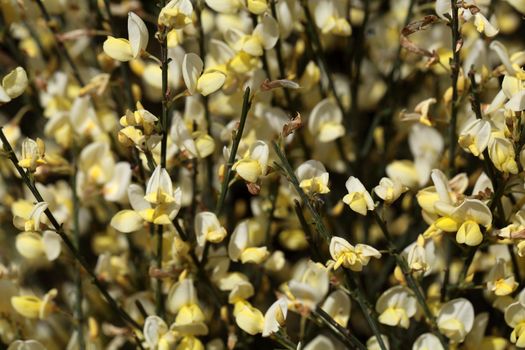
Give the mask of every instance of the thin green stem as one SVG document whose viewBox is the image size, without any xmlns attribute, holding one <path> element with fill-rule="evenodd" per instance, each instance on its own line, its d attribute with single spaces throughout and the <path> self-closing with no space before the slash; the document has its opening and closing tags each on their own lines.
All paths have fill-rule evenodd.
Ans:
<svg viewBox="0 0 525 350">
<path fill-rule="evenodd" d="M 321 308 L 316 308 L 318 309 L 312 310 L 312 314 L 320 319 L 332 332 L 340 341 L 351 348 L 366 350 L 366 346 L 354 335 L 347 329 L 342 326 L 338 323 L 328 314 Z"/>
<path fill-rule="evenodd" d="M 391 236 L 386 223 L 380 216 L 376 209 L 372 211 L 372 213 L 376 222 L 380 228 L 387 242 L 392 255 L 395 257 L 397 265 L 399 266 L 409 287 L 413 292 L 419 304 L 423 310 L 424 314 L 431 326 L 431 330 L 438 338 L 445 349 L 448 349 L 448 343 L 446 338 L 439 331 L 436 319 L 426 301 L 426 299 L 418 282 L 411 273 L 410 268 L 404 257 L 398 253 L 396 248 L 391 240 Z"/>
<path fill-rule="evenodd" d="M 206 58 L 206 45 L 204 29 L 202 23 L 202 11 L 204 7 L 204 0 L 197 0 L 198 3 L 196 7 L 196 13 L 198 20 L 198 24 L 197 26 L 199 34 L 199 38 L 198 42 L 200 55 L 204 62 Z M 213 160 L 211 156 L 206 158 L 206 176 L 205 183 L 203 188 L 206 188 L 207 196 L 204 196 L 204 199 L 209 199 L 208 205 L 211 206 L 213 205 Z M 203 96 L 204 117 L 206 122 L 207 134 L 210 135 L 212 134 L 212 122 L 209 107 L 209 103 L 208 96 Z"/>
<path fill-rule="evenodd" d="M 449 128 L 449 168 L 450 176 L 454 175 L 456 170 L 455 160 L 457 139 L 456 130 L 458 107 L 458 89 L 457 85 L 458 81 L 460 66 L 460 57 L 459 55 L 461 39 L 459 28 L 459 20 L 458 15 L 457 0 L 450 0 L 451 4 L 452 14 L 450 25 L 451 25 L 452 41 L 452 49 L 453 55 L 450 62 L 452 87 L 451 114 Z"/>
<path fill-rule="evenodd" d="M 314 207 L 306 194 L 300 186 L 297 178 L 292 168 L 285 155 L 278 144 L 274 140 L 273 144 L 274 150 L 280 160 L 280 164 L 275 163 L 276 167 L 281 170 L 291 183 L 308 209 L 313 219 L 317 231 L 323 238 L 328 245 L 332 237 L 331 233 L 327 230 L 322 218 Z M 382 350 L 386 350 L 387 348 L 383 341 L 377 320 L 373 317 L 374 311 L 365 301 L 364 298 L 365 294 L 357 282 L 352 278 L 346 280 L 350 284 L 348 289 L 357 291 L 355 295 L 356 299 L 362 310 L 374 334 L 377 338 L 380 346 Z"/>
<path fill-rule="evenodd" d="M 49 208 L 44 211 L 44 213 L 57 233 L 62 239 L 67 248 L 78 262 L 91 278 L 92 282 L 96 287 L 113 310 L 116 311 L 120 318 L 130 326 L 138 330 L 142 330 L 142 327 L 123 309 L 119 306 L 116 300 L 112 297 L 103 284 L 97 277 L 93 270 L 89 266 L 87 262 L 73 242 L 65 232 L 52 213 Z M 25 184 L 38 202 L 44 202 L 43 198 L 37 188 L 33 185 L 29 176 L 18 164 L 19 162 L 15 153 L 5 135 L 1 126 L 0 128 L 0 139 L 2 142 L 4 150 Z"/>
<path fill-rule="evenodd" d="M 170 126 L 168 115 L 170 98 L 168 88 L 168 63 L 169 65 L 168 53 L 167 36 L 168 28 L 164 27 L 160 27 L 158 33 L 158 39 L 160 44 L 162 80 L 162 110 L 161 123 L 162 131 L 161 148 L 160 165 L 162 169 L 166 169 L 167 159 L 167 142 Z M 163 299 L 163 279 L 158 277 L 156 287 L 156 314 L 161 317 L 164 317 L 165 311 L 165 305 Z M 158 225 L 156 233 L 157 240 L 156 255 L 156 266 L 158 269 L 162 269 L 163 254 L 163 238 L 164 234 L 163 229 L 163 225 Z M 163 5 L 166 3 L 163 0 Z"/>
<path fill-rule="evenodd" d="M 84 323 L 85 323 L 82 305 L 83 298 L 81 268 L 78 266 L 75 278 L 76 295 L 75 302 L 77 325 L 77 332 L 78 346 L 80 350 L 86 349 L 86 345 L 84 335 Z M 77 191 L 77 166 L 76 161 L 77 151 L 75 146 L 74 148 L 74 170 L 71 179 L 73 210 L 73 237 L 76 250 L 80 249 L 80 238 L 79 215 L 80 206 Z"/>
<path fill-rule="evenodd" d="M 222 211 L 228 190 L 229 184 L 232 174 L 232 167 L 234 163 L 237 152 L 242 136 L 248 113 L 251 106 L 250 92 L 250 88 L 248 87 L 244 91 L 243 103 L 239 127 L 235 134 L 235 137 L 226 167 L 222 184 L 221 189 L 220 195 L 215 212 L 219 216 Z"/>
</svg>

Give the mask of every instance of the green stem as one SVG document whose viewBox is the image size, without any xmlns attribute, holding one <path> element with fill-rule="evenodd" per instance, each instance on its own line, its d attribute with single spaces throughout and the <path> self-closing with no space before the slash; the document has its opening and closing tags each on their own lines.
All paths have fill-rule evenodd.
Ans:
<svg viewBox="0 0 525 350">
<path fill-rule="evenodd" d="M 198 20 L 199 44 L 199 48 L 200 56 L 204 62 L 206 58 L 206 53 L 205 36 L 204 29 L 202 23 L 202 9 L 204 8 L 204 4 L 202 0 L 198 0 L 198 4 L 196 7 L 196 13 Z M 209 200 L 208 206 L 213 206 L 213 160 L 211 156 L 206 158 L 206 173 L 207 179 L 205 179 L 205 185 L 208 189 L 206 191 L 208 195 L 203 198 Z M 208 96 L 203 96 L 204 115 L 206 123 L 207 134 L 211 136 L 212 132 L 212 122 L 209 107 L 209 103 Z"/>
<path fill-rule="evenodd" d="M 235 134 L 235 138 L 230 153 L 228 162 L 225 170 L 219 200 L 215 212 L 219 216 L 223 208 L 227 193 L 230 180 L 232 173 L 232 167 L 234 163 L 237 152 L 242 136 L 245 124 L 249 110 L 251 106 L 250 92 L 250 88 L 248 87 L 244 91 L 243 103 L 240 122 L 238 130 Z"/>
<path fill-rule="evenodd" d="M 275 163 L 276 167 L 282 170 L 292 184 L 301 199 L 308 209 L 314 221 L 317 231 L 323 238 L 328 245 L 331 241 L 332 235 L 327 229 L 321 217 L 311 202 L 306 194 L 300 186 L 297 178 L 292 168 L 285 155 L 277 143 L 274 140 L 273 144 L 274 150 L 282 164 Z M 374 310 L 363 299 L 365 294 L 357 282 L 351 278 L 346 281 L 350 284 L 348 289 L 357 291 L 354 295 L 364 314 L 374 334 L 377 338 L 380 346 L 382 350 L 386 350 L 387 348 L 382 339 L 377 320 L 372 317 Z"/>
<path fill-rule="evenodd" d="M 452 48 L 453 56 L 450 62 L 451 72 L 452 88 L 451 115 L 449 129 L 449 175 L 451 176 L 455 174 L 455 160 L 457 139 L 456 130 L 458 107 L 458 91 L 457 86 L 460 67 L 459 46 L 461 38 L 459 30 L 459 20 L 458 15 L 457 0 L 450 0 L 451 4 L 452 14 L 450 25 L 451 25 L 452 40 Z"/>
<path fill-rule="evenodd" d="M 84 315 L 82 305 L 83 298 L 81 269 L 78 265 L 75 278 L 76 296 L 75 301 L 77 324 L 77 332 L 78 346 L 80 350 L 86 349 L 86 345 L 84 335 Z M 71 180 L 73 211 L 73 237 L 76 250 L 80 249 L 80 238 L 79 215 L 79 209 L 80 209 L 77 191 L 77 166 L 76 161 L 77 151 L 75 146 L 74 149 L 74 171 Z"/>
<path fill-rule="evenodd" d="M 318 309 L 312 310 L 312 314 L 320 319 L 332 332 L 340 341 L 351 348 L 366 350 L 366 346 L 354 335 L 347 329 L 342 326 L 338 323 L 328 314 L 321 308 L 316 308 Z"/>
<path fill-rule="evenodd" d="M 58 222 L 50 210 L 46 209 L 44 213 L 57 233 L 62 239 L 67 248 L 78 262 L 91 278 L 92 282 L 100 292 L 112 309 L 116 311 L 120 318 L 130 326 L 138 330 L 142 331 L 142 327 L 123 309 L 118 304 L 114 298 L 110 294 L 96 275 L 80 252 L 75 246 L 73 242 L 64 231 L 62 227 Z M 30 191 L 38 202 L 45 202 L 37 188 L 32 184 L 28 174 L 18 165 L 18 159 L 15 153 L 5 135 L 1 126 L 0 129 L 0 139 L 2 142 L 4 150 L 17 171 Z"/>
<path fill-rule="evenodd" d="M 386 222 L 382 219 L 376 209 L 372 211 L 375 220 L 382 232 L 387 242 L 392 254 L 395 258 L 397 264 L 400 268 L 404 276 L 409 287 L 413 292 L 425 315 L 431 326 L 431 330 L 438 338 L 445 349 L 448 349 L 448 343 L 444 335 L 439 332 L 436 319 L 426 301 L 426 299 L 418 282 L 414 277 L 411 272 L 407 262 L 403 256 L 397 252 L 397 248 L 393 244 Z"/>
</svg>

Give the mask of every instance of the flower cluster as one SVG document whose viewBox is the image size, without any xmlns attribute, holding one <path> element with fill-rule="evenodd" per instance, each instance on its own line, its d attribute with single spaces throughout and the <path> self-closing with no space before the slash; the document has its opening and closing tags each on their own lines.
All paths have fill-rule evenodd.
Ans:
<svg viewBox="0 0 525 350">
<path fill-rule="evenodd" d="M 525 349 L 525 45 L 522 39 L 525 11 L 524 0 L 215 0 L 101 1 L 23 0 L 0 1 L 2 78 L 0 94 L 0 349 L 100 349 L 211 350 L 279 347 L 290 350 L 387 349 Z"/>
</svg>

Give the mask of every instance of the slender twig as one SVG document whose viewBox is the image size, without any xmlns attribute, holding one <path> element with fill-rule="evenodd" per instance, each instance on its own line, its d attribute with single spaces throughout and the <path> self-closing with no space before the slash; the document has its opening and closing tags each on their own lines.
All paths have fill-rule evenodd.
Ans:
<svg viewBox="0 0 525 350">
<path fill-rule="evenodd" d="M 198 25 L 197 25 L 199 36 L 199 52 L 201 57 L 204 62 L 206 58 L 206 45 L 205 36 L 202 19 L 202 11 L 204 7 L 204 0 L 197 0 L 196 13 L 198 21 Z M 209 206 L 212 206 L 214 197 L 213 195 L 213 160 L 211 156 L 206 158 L 206 174 L 205 185 L 208 195 L 203 198 L 210 201 Z M 205 116 L 207 134 L 210 135 L 212 134 L 212 122 L 209 107 L 209 101 L 208 96 L 202 96 L 204 111 L 204 118 Z M 196 171 L 196 167 L 194 170 Z"/>
<path fill-rule="evenodd" d="M 318 309 L 312 310 L 312 314 L 320 319 L 332 332 L 338 339 L 346 345 L 356 349 L 367 350 L 366 346 L 354 335 L 347 329 L 342 326 L 338 323 L 327 313 L 321 308 L 316 308 Z"/>
<path fill-rule="evenodd" d="M 63 42 L 57 38 L 58 34 L 59 34 L 56 27 L 52 22 L 52 18 L 43 4 L 42 0 L 36 0 L 37 4 L 39 7 L 47 23 L 49 29 L 51 30 L 55 37 L 56 47 L 58 53 L 69 65 L 78 84 L 82 86 L 84 85 L 83 79 L 82 79 L 78 69 L 69 53 L 68 52 Z"/>
<path fill-rule="evenodd" d="M 458 89 L 457 85 L 458 81 L 460 66 L 460 58 L 459 53 L 461 46 L 461 38 L 459 28 L 459 20 L 458 15 L 457 0 L 450 0 L 451 3 L 452 15 L 450 23 L 452 36 L 452 49 L 453 55 L 450 61 L 451 75 L 452 89 L 451 114 L 449 128 L 449 170 L 451 177 L 455 172 L 455 160 L 457 139 L 456 130 L 458 107 Z"/>
<path fill-rule="evenodd" d="M 234 163 L 237 152 L 242 136 L 245 124 L 249 110 L 251 106 L 250 92 L 250 88 L 246 87 L 244 94 L 243 103 L 241 117 L 238 129 L 235 134 L 235 138 L 230 153 L 229 158 L 224 174 L 220 195 L 215 212 L 218 216 L 220 214 L 223 208 L 227 193 L 229 184 L 232 174 L 232 167 Z"/>
<path fill-rule="evenodd" d="M 75 277 L 76 296 L 75 301 L 77 324 L 77 332 L 78 346 L 80 350 L 84 350 L 86 346 L 84 335 L 84 315 L 82 307 L 83 295 L 81 269 L 78 265 L 77 273 Z M 80 249 L 80 238 L 79 215 L 79 201 L 77 191 L 77 166 L 76 161 L 77 151 L 74 145 L 73 150 L 75 162 L 74 163 L 74 171 L 71 178 L 72 197 L 73 207 L 73 237 L 76 249 Z"/>
<path fill-rule="evenodd" d="M 52 213 L 48 207 L 44 212 L 49 221 L 68 249 L 74 257 L 91 278 L 92 282 L 97 288 L 110 306 L 110 307 L 114 309 L 122 320 L 132 327 L 138 330 L 142 330 L 142 327 L 123 309 L 119 306 L 116 300 L 112 297 L 103 284 L 97 277 L 93 270 L 89 266 L 87 262 L 73 242 L 64 231 L 62 227 Z M 38 202 L 44 202 L 44 199 L 38 190 L 32 183 L 28 174 L 18 165 L 19 161 L 15 153 L 5 135 L 1 126 L 0 129 L 0 139 L 2 142 L 4 150 L 15 168 L 30 191 Z"/>
<path fill-rule="evenodd" d="M 158 38 L 160 46 L 162 79 L 162 110 L 161 123 L 162 131 L 161 150 L 160 165 L 162 169 L 166 169 L 167 159 L 167 142 L 170 126 L 168 115 L 169 108 L 168 106 L 170 99 L 168 88 L 168 63 L 169 65 L 167 39 L 168 28 L 164 27 L 160 27 L 158 33 Z M 163 282 L 162 278 L 158 278 L 156 288 L 156 314 L 163 318 L 165 311 L 165 305 L 163 299 Z M 163 252 L 163 225 L 158 225 L 156 237 L 157 237 L 156 266 L 160 269 L 162 268 Z M 162 1 L 162 5 L 165 6 L 165 1 Z"/>
<path fill-rule="evenodd" d="M 432 332 L 437 336 L 444 348 L 448 348 L 448 343 L 446 338 L 439 331 L 436 319 L 426 301 L 426 299 L 418 282 L 413 276 L 405 259 L 397 250 L 393 243 L 386 223 L 380 216 L 376 208 L 372 213 L 376 222 L 380 228 L 388 244 L 392 254 L 395 258 L 398 265 L 403 273 L 408 286 L 413 292 L 426 317 L 430 324 Z"/>
<path fill-rule="evenodd" d="M 285 155 L 278 144 L 274 140 L 273 144 L 274 150 L 280 160 L 280 164 L 276 163 L 275 162 L 276 168 L 281 169 L 284 174 L 292 184 L 301 199 L 308 209 L 314 221 L 317 232 L 322 236 L 326 243 L 330 243 L 332 237 L 331 233 L 327 230 L 322 218 L 313 205 L 306 194 L 300 186 L 297 178 L 292 168 Z M 386 350 L 387 348 L 380 334 L 378 321 L 373 317 L 374 311 L 364 299 L 365 294 L 361 289 L 354 276 L 352 274 L 351 278 L 347 279 L 347 284 L 350 284 L 348 289 L 353 290 L 358 290 L 359 292 L 353 294 L 361 308 L 374 334 L 377 338 L 381 349 Z"/>
</svg>

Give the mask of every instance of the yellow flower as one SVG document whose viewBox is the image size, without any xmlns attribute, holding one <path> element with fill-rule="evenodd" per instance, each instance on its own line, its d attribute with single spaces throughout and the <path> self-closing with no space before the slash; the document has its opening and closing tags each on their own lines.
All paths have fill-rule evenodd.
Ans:
<svg viewBox="0 0 525 350">
<path fill-rule="evenodd" d="M 299 183 L 300 187 L 304 190 L 304 192 L 310 195 L 317 194 L 324 194 L 330 192 L 330 189 L 328 188 L 329 174 L 326 170 L 324 166 L 321 162 L 314 160 L 309 160 L 300 165 L 297 169 L 296 173 Z"/>
<path fill-rule="evenodd" d="M 56 309 L 52 301 L 57 295 L 57 289 L 52 289 L 41 299 L 35 296 L 17 296 L 11 297 L 11 304 L 16 311 L 23 316 L 27 318 L 34 319 L 45 319 Z"/>
<path fill-rule="evenodd" d="M 379 298 L 376 303 L 376 310 L 379 314 L 378 322 L 391 326 L 400 326 L 403 328 L 408 329 L 409 325 L 409 318 L 413 317 L 417 310 L 417 303 L 416 299 L 410 290 L 403 286 L 395 286 L 384 292 Z"/>
<path fill-rule="evenodd" d="M 189 94 L 199 93 L 206 96 L 220 89 L 226 80 L 226 75 L 222 72 L 212 69 L 203 71 L 204 67 L 204 64 L 201 58 L 197 55 L 193 53 L 185 54 L 182 64 L 182 73 L 184 82 L 188 90 Z"/>
<path fill-rule="evenodd" d="M 350 206 L 352 210 L 364 216 L 366 215 L 367 211 L 372 210 L 375 208 L 373 200 L 369 193 L 357 177 L 350 176 L 345 185 L 347 189 L 348 194 L 343 197 L 343 202 Z"/>
<path fill-rule="evenodd" d="M 454 299 L 444 304 L 441 308 L 437 318 L 438 327 L 440 332 L 456 343 L 461 343 L 472 328 L 474 323 L 474 310 L 472 304 L 467 299 L 461 298 Z"/>
<path fill-rule="evenodd" d="M 371 246 L 363 244 L 358 244 L 354 247 L 346 240 L 340 237 L 332 237 L 329 248 L 331 256 L 334 262 L 333 267 L 335 269 L 339 268 L 341 265 L 354 271 L 360 271 L 369 263 L 371 256 L 378 259 L 381 258 L 381 253 Z"/>
<path fill-rule="evenodd" d="M 239 301 L 235 303 L 233 314 L 235 318 L 237 324 L 242 330 L 251 335 L 254 335 L 262 332 L 264 328 L 264 317 L 260 310 L 254 307 L 247 301 Z"/>
<path fill-rule="evenodd" d="M 248 182 L 255 184 L 260 177 L 266 175 L 269 155 L 269 149 L 267 144 L 263 141 L 258 140 L 251 146 L 245 157 L 239 160 L 233 165 L 232 169 L 236 171 L 239 176 Z"/>
<path fill-rule="evenodd" d="M 192 18 L 193 8 L 192 4 L 190 0 L 172 0 L 162 8 L 159 14 L 158 21 L 159 26 L 165 26 L 171 29 L 179 29 L 183 28 L 187 25 L 192 23 Z"/>
</svg>

